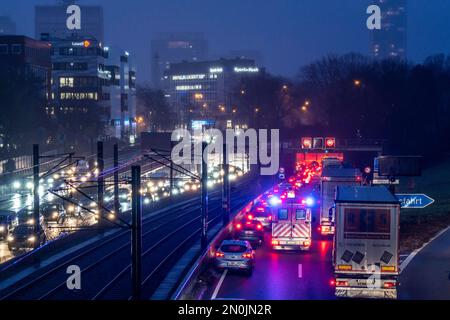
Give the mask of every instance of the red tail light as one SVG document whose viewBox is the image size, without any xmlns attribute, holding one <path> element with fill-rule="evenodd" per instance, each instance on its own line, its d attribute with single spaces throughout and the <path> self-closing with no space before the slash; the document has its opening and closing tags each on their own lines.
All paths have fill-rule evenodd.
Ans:
<svg viewBox="0 0 450 320">
<path fill-rule="evenodd" d="M 335 286 L 336 284 L 335 280 L 333 279 L 331 280 L 329 281 L 331 282 L 329 282 L 331 286 Z"/>
<path fill-rule="evenodd" d="M 252 254 L 250 253 L 245 253 L 241 256 L 244 258 L 252 258 Z"/>
<path fill-rule="evenodd" d="M 262 225 L 260 224 L 258 224 L 257 227 L 258 230 L 262 230 Z"/>
<path fill-rule="evenodd" d="M 218 257 L 224 257 L 224 253 L 218 252 L 216 252 L 215 256 Z"/>
<path fill-rule="evenodd" d="M 391 288 L 395 287 L 395 283 L 393 282 L 385 282 L 383 286 L 385 287 L 383 288 Z"/>
<path fill-rule="evenodd" d="M 271 220 L 272 220 L 272 216 L 269 216 L 268 219 Z"/>
<path fill-rule="evenodd" d="M 336 286 L 345 287 L 349 285 L 347 281 L 336 281 Z"/>
<path fill-rule="evenodd" d="M 236 223 L 236 228 L 239 229 L 243 228 L 242 227 L 242 226 L 239 222 L 237 225 Z"/>
</svg>

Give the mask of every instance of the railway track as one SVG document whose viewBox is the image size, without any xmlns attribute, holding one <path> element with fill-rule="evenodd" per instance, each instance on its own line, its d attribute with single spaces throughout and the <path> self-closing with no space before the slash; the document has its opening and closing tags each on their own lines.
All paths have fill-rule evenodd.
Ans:
<svg viewBox="0 0 450 320">
<path fill-rule="evenodd" d="M 42 273 L 30 279 L 26 279 L 7 289 L 1 295 L 1 299 L 13 300 L 18 299 L 100 299 L 127 298 L 131 289 L 131 283 L 127 282 L 127 277 L 130 266 L 130 234 L 128 230 L 123 230 L 95 244 L 64 261 L 57 263 Z M 200 229 L 195 227 L 196 223 L 200 227 L 200 207 L 193 198 L 187 203 L 177 206 L 157 216 L 143 218 L 143 274 L 145 278 L 143 282 L 144 293 L 149 296 L 156 287 L 155 275 L 162 279 L 161 271 L 177 258 L 186 246 L 193 243 L 195 236 Z M 66 287 L 66 267 L 73 264 L 79 265 L 82 271 L 83 287 L 81 291 L 69 291 Z M 211 192 L 210 224 L 217 222 L 220 217 L 220 191 Z M 239 187 L 243 189 L 248 184 L 252 183 L 251 179 L 246 179 L 240 183 Z M 241 205 L 243 201 L 237 201 L 235 207 Z"/>
</svg>

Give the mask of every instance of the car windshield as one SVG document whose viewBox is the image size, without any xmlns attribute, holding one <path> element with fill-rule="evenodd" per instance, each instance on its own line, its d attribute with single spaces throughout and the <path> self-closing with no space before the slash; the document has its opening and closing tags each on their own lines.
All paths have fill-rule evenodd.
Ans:
<svg viewBox="0 0 450 320">
<path fill-rule="evenodd" d="M 232 253 L 242 253 L 246 251 L 247 249 L 247 247 L 243 245 L 224 245 L 221 247 L 221 251 L 223 252 Z"/>
</svg>

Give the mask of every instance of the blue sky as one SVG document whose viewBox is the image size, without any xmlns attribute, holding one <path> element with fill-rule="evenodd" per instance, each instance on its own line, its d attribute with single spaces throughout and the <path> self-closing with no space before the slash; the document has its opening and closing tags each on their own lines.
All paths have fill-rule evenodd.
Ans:
<svg viewBox="0 0 450 320">
<path fill-rule="evenodd" d="M 148 80 L 150 76 L 150 40 L 153 33 L 168 31 L 197 31 L 204 32 L 210 43 L 210 52 L 216 54 L 225 53 L 233 49 L 249 49 L 258 50 L 262 53 L 267 69 L 273 73 L 293 77 L 301 66 L 328 53 L 344 53 L 352 51 L 367 54 L 369 45 L 369 32 L 366 28 L 366 7 L 373 2 L 368 0 L 194 0 L 79 0 L 80 5 L 99 4 L 104 7 L 105 19 L 105 37 L 107 45 L 118 45 L 129 50 L 135 57 L 140 79 Z M 450 0 L 408 0 L 408 57 L 415 62 L 421 61 L 428 55 L 436 53 L 450 53 Z M 19 33 L 34 36 L 34 4 L 53 4 L 57 0 L 15 0 L 0 3 L 0 15 L 10 15 L 16 21 Z"/>
</svg>

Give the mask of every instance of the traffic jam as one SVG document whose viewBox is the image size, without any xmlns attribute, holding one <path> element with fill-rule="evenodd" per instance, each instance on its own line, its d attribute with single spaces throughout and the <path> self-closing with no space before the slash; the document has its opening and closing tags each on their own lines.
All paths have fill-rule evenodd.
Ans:
<svg viewBox="0 0 450 320">
<path fill-rule="evenodd" d="M 259 197 L 241 219 L 234 221 L 232 236 L 215 249 L 214 270 L 219 273 L 220 280 L 214 284 L 208 299 L 256 299 L 271 300 L 300 299 L 301 295 L 293 295 L 294 290 L 306 290 L 304 298 L 311 298 L 311 293 L 316 291 L 315 299 L 360 298 L 397 299 L 398 253 L 398 231 L 400 207 L 397 198 L 384 186 L 372 186 L 366 183 L 360 170 L 349 167 L 344 163 L 343 154 L 315 153 L 303 153 L 297 155 L 295 175 L 284 178 L 284 168 L 280 175 L 282 181 Z M 308 276 L 312 278 L 303 281 L 303 289 L 301 280 Z M 278 275 L 277 269 L 282 270 L 283 276 Z"/>
<path fill-rule="evenodd" d="M 28 179 L 14 181 L 11 186 L 14 192 L 11 200 L 0 204 L 0 262 L 4 262 L 33 249 L 36 243 L 44 243 L 57 239 L 75 231 L 92 226 L 98 223 L 100 219 L 98 206 L 96 180 L 100 173 L 96 162 L 91 163 L 82 160 L 73 165 L 46 177 L 41 177 L 39 187 L 39 194 L 41 201 L 39 223 L 43 231 L 40 235 L 40 239 L 36 239 L 34 228 L 35 222 L 33 211 L 33 183 Z M 200 190 L 200 182 L 190 179 L 177 179 L 170 193 L 170 184 L 168 173 L 161 169 L 157 170 L 146 170 L 143 174 L 144 182 L 140 190 L 143 207 L 147 208 L 170 196 L 177 196 L 186 193 L 194 193 Z M 131 210 L 131 185 L 123 181 L 127 178 L 124 174 L 118 189 L 119 213 L 114 212 L 114 186 L 110 176 L 105 182 L 104 205 L 110 209 L 106 218 L 113 223 L 121 213 Z M 212 166 L 208 173 L 208 188 L 213 188 L 223 181 L 224 171 L 218 166 Z M 242 167 L 231 165 L 229 171 L 229 181 L 235 181 L 247 173 L 246 164 L 240 164 Z"/>
</svg>

